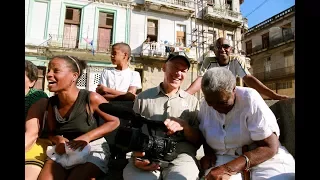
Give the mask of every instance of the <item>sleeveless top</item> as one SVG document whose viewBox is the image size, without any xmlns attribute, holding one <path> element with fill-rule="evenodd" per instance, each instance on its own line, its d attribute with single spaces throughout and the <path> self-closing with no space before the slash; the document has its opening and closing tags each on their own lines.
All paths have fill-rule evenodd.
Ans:
<svg viewBox="0 0 320 180">
<path fill-rule="evenodd" d="M 56 119 L 56 124 L 55 135 L 61 135 L 69 140 L 72 140 L 96 128 L 97 128 L 97 122 L 90 110 L 90 91 L 82 89 L 81 89 L 75 102 L 71 108 L 71 112 L 68 117 L 62 118 L 58 110 L 58 106 L 59 102 L 58 96 L 53 96 L 50 98 L 50 102 L 53 109 L 52 108 L 53 111 L 54 119 Z"/>
<path fill-rule="evenodd" d="M 25 119 L 26 119 L 29 108 L 36 102 L 42 98 L 48 98 L 47 94 L 44 92 L 43 91 L 32 88 L 31 88 L 25 97 Z"/>
</svg>

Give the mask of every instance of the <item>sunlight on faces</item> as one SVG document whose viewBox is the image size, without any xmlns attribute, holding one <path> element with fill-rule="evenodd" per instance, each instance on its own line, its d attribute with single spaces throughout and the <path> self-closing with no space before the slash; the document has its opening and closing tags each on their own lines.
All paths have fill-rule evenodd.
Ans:
<svg viewBox="0 0 320 180">
<path fill-rule="evenodd" d="M 232 93 L 224 90 L 214 92 L 206 94 L 204 94 L 204 97 L 207 103 L 207 104 L 220 113 L 222 113 L 227 114 L 233 107 L 235 99 L 235 88 Z"/>
<path fill-rule="evenodd" d="M 230 45 L 228 40 L 221 38 L 217 40 L 214 50 L 214 52 L 216 56 L 219 60 L 219 64 L 222 65 L 227 65 L 229 62 L 229 57 L 231 50 L 232 47 Z"/>
<path fill-rule="evenodd" d="M 176 58 L 169 61 L 164 65 L 163 70 L 165 73 L 165 82 L 173 87 L 178 88 L 179 88 L 187 74 L 188 69 L 188 65 L 183 58 Z"/>
<path fill-rule="evenodd" d="M 56 92 L 67 89 L 71 86 L 71 84 L 76 82 L 78 75 L 78 73 L 72 71 L 72 65 L 66 60 L 58 58 L 55 58 L 50 61 L 48 68 L 47 78 L 48 84 L 48 88 L 50 92 Z"/>
<path fill-rule="evenodd" d="M 127 53 L 123 52 L 119 46 L 116 46 L 112 48 L 111 56 L 111 60 L 114 65 L 118 65 L 122 63 L 120 62 L 127 61 L 126 58 L 127 60 Z"/>
</svg>

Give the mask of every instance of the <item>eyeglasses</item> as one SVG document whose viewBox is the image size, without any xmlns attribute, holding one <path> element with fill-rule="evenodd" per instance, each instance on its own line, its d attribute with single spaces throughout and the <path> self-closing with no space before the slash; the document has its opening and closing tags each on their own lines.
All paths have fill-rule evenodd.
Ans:
<svg viewBox="0 0 320 180">
<path fill-rule="evenodd" d="M 232 47 L 228 44 L 222 44 L 221 46 L 219 45 L 214 48 L 218 49 L 222 49 L 220 48 L 226 49 L 230 47 Z"/>
</svg>

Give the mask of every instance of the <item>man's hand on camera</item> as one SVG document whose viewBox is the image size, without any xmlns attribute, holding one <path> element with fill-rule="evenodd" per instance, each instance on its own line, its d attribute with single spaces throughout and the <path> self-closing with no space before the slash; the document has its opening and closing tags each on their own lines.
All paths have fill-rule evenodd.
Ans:
<svg viewBox="0 0 320 180">
<path fill-rule="evenodd" d="M 133 152 L 133 161 L 135 166 L 140 169 L 147 171 L 152 171 L 160 169 L 160 166 L 157 164 L 153 162 L 151 164 L 150 161 L 146 159 L 142 159 L 145 155 L 145 153 L 143 152 Z"/>
<path fill-rule="evenodd" d="M 166 126 L 168 130 L 167 134 L 170 135 L 171 135 L 178 131 L 182 131 L 183 130 L 186 123 L 182 120 L 177 118 L 171 117 L 170 118 L 165 120 L 164 123 Z"/>
</svg>

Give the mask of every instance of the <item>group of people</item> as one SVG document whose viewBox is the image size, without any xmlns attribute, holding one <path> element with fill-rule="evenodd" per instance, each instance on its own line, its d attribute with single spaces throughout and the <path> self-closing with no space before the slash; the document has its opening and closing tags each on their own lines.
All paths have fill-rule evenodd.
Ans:
<svg viewBox="0 0 320 180">
<path fill-rule="evenodd" d="M 115 130 L 119 125 L 119 118 L 101 111 L 98 107 L 101 103 L 107 103 L 114 100 L 125 100 L 134 101 L 133 110 L 147 118 L 163 122 L 167 128 L 167 132 L 147 129 L 144 125 L 142 129 L 144 133 L 165 137 L 177 137 L 179 141 L 176 146 L 177 157 L 168 164 L 160 164 L 144 158 L 146 152 L 132 152 L 131 158 L 123 171 L 124 180 L 162 179 L 167 180 L 199 180 L 199 169 L 205 170 L 204 178 L 208 180 L 219 179 L 242 179 L 250 172 L 251 179 L 295 179 L 295 162 L 293 157 L 279 141 L 280 131 L 275 116 L 258 93 L 264 94 L 273 99 L 285 99 L 289 97 L 275 93 L 262 84 L 259 80 L 252 76 L 238 59 L 229 59 L 231 47 L 227 39 L 219 38 L 215 45 L 215 58 L 203 62 L 200 75 L 190 86 L 187 90 L 182 90 L 181 85 L 186 77 L 190 66 L 190 60 L 184 55 L 171 53 L 163 65 L 164 79 L 158 86 L 136 94 L 137 90 L 141 88 L 141 78 L 138 72 L 129 69 L 131 51 L 130 46 L 125 43 L 117 43 L 112 46 L 111 61 L 117 67 L 105 69 L 102 73 L 100 83 L 94 92 L 78 89 L 76 83 L 86 67 L 86 63 L 72 56 L 55 56 L 49 62 L 47 78 L 49 91 L 56 94 L 48 99 L 45 93 L 33 89 L 37 77 L 35 72 L 36 68 L 31 62 L 26 61 L 25 73 L 26 79 L 25 95 L 26 109 L 26 141 L 25 145 L 26 159 L 26 179 L 94 179 L 107 172 L 110 153 L 108 144 L 104 136 Z M 62 156 L 71 151 L 81 150 L 90 146 L 85 162 L 68 166 L 58 162 L 54 159 L 46 156 L 46 149 L 50 146 L 54 148 L 55 153 Z M 195 157 L 197 151 L 202 144 L 204 148 L 205 156 L 201 159 L 199 164 Z M 236 75 L 240 76 L 249 87 L 236 87 Z M 199 101 L 193 94 L 201 89 L 204 97 Z M 96 117 L 104 119 L 104 124 L 99 124 Z M 32 96 L 36 91 L 40 95 L 36 97 Z"/>
</svg>

